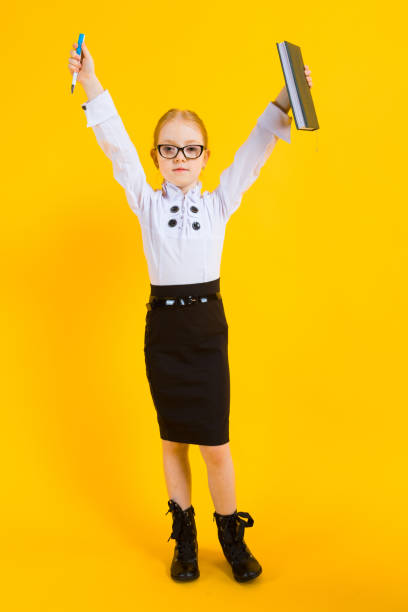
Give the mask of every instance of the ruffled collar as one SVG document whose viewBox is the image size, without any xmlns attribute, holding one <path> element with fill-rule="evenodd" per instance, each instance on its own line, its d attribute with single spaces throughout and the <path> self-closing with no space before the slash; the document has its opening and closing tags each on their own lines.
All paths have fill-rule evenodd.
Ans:
<svg viewBox="0 0 408 612">
<path fill-rule="evenodd" d="M 202 185 L 201 181 L 197 181 L 196 186 L 192 187 L 185 195 L 181 188 L 167 180 L 162 180 L 162 190 L 163 196 L 172 200 L 178 200 L 182 199 L 186 197 L 190 200 L 195 201 L 199 201 L 201 197 L 201 193 Z"/>
</svg>

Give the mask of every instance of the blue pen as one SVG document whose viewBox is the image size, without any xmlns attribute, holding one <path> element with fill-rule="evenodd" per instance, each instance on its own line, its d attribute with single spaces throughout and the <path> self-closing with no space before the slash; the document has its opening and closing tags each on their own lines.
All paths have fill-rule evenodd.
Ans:
<svg viewBox="0 0 408 612">
<path fill-rule="evenodd" d="M 83 58 L 82 49 L 82 44 L 84 40 L 85 36 L 85 34 L 80 33 L 79 36 L 78 41 L 78 45 L 76 51 L 78 55 L 82 54 L 82 58 Z M 78 72 L 74 72 L 71 85 L 71 93 L 73 93 L 74 89 L 77 79 Z"/>
</svg>

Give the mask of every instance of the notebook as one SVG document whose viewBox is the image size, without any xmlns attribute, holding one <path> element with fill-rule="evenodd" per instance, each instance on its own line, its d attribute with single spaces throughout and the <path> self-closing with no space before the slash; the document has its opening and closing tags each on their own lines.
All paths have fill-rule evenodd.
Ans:
<svg viewBox="0 0 408 612">
<path fill-rule="evenodd" d="M 303 60 L 300 47 L 287 41 L 276 43 L 281 64 L 296 126 L 297 129 L 306 130 L 318 130 L 319 126 L 309 85 L 306 78 Z"/>
</svg>

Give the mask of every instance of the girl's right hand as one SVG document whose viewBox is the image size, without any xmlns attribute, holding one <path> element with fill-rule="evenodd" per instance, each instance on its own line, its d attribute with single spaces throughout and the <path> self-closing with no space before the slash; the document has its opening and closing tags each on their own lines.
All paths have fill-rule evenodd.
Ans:
<svg viewBox="0 0 408 612">
<path fill-rule="evenodd" d="M 82 42 L 81 57 L 76 51 L 79 43 L 73 43 L 73 48 L 71 51 L 68 65 L 71 76 L 76 72 L 78 73 L 77 82 L 83 83 L 93 77 L 95 77 L 95 68 L 93 59 L 84 42 Z"/>
</svg>

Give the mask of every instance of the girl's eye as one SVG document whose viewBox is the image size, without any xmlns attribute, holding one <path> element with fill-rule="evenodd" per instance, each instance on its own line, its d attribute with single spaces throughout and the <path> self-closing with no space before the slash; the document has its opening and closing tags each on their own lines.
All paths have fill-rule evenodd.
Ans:
<svg viewBox="0 0 408 612">
<path fill-rule="evenodd" d="M 186 150 L 189 157 L 194 158 L 198 157 L 199 156 L 201 151 L 201 147 L 196 145 L 191 145 L 193 146 L 189 146 Z"/>
</svg>

